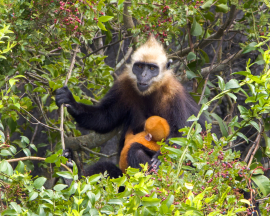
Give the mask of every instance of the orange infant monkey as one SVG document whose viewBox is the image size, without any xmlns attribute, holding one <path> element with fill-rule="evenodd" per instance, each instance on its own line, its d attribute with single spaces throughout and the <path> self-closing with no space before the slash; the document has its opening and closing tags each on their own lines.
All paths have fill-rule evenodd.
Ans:
<svg viewBox="0 0 270 216">
<path fill-rule="evenodd" d="M 153 156 L 159 149 L 160 151 L 160 146 L 156 143 L 164 139 L 164 140 L 169 136 L 170 132 L 170 127 L 168 123 L 165 119 L 158 116 L 151 116 L 146 120 L 145 125 L 144 131 L 134 135 L 132 131 L 129 131 L 126 133 L 124 146 L 121 152 L 119 166 L 124 174 L 129 165 L 133 168 L 141 168 L 139 164 L 144 164 L 148 162 L 149 165 Z"/>
</svg>

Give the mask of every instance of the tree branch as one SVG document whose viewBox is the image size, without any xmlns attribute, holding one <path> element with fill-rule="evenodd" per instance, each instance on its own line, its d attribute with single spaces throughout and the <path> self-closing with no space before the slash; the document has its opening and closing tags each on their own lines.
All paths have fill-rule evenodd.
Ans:
<svg viewBox="0 0 270 216">
<path fill-rule="evenodd" d="M 241 50 L 236 53 L 237 54 L 232 55 L 228 58 L 223 61 L 219 64 L 217 64 L 213 65 L 213 66 L 212 70 L 211 67 L 207 67 L 202 69 L 201 71 L 201 75 L 205 77 L 206 76 L 208 76 L 206 75 L 210 73 L 214 73 L 224 70 L 229 66 L 228 63 L 233 61 L 241 57 L 242 55 L 243 50 Z"/>
<path fill-rule="evenodd" d="M 255 154 L 257 151 L 258 150 L 261 138 L 262 137 L 263 127 L 261 123 L 262 122 L 259 122 L 259 126 L 260 130 L 255 140 L 253 145 L 252 146 L 249 150 L 244 160 L 247 164 L 248 162 L 248 167 L 250 167 L 250 166 Z"/>
<path fill-rule="evenodd" d="M 128 33 L 128 36 L 133 36 L 131 29 L 135 28 L 134 27 L 134 24 L 132 18 L 132 17 L 129 12 L 128 9 L 130 5 L 131 7 L 132 2 L 124 2 L 124 7 L 123 16 L 124 26 Z M 136 45 L 138 42 L 138 36 L 137 36 L 132 39 L 133 45 L 133 50 L 136 50 Z"/>
<path fill-rule="evenodd" d="M 39 157 L 29 156 L 28 157 L 24 157 L 13 159 L 5 160 L 10 163 L 15 162 L 29 160 L 33 160 L 44 161 L 47 159 L 45 158 Z M 62 166 L 67 170 L 72 173 L 72 170 L 64 164 L 61 163 L 61 167 Z"/>
<path fill-rule="evenodd" d="M 230 13 L 227 19 L 223 25 L 219 28 L 217 32 L 208 37 L 207 40 L 203 40 L 200 44 L 198 42 L 194 44 L 193 48 L 196 50 L 197 49 L 202 49 L 213 42 L 211 40 L 219 39 L 224 35 L 224 31 L 231 25 L 234 19 L 236 12 L 236 6 L 231 4 Z M 181 57 L 186 56 L 190 51 L 191 53 L 191 47 L 189 47 L 171 54 L 170 56 L 169 54 L 169 58 L 174 58 L 172 57 L 177 56 Z"/>
<path fill-rule="evenodd" d="M 60 127 L 61 141 L 63 151 L 65 149 L 64 134 L 64 128 L 63 130 L 64 122 L 64 104 L 62 104 L 60 108 L 60 116 L 61 120 Z M 77 44 L 74 52 L 72 60 L 70 66 L 69 71 L 66 77 L 66 79 L 64 85 L 66 86 L 68 82 L 69 78 L 70 80 L 71 75 L 75 62 L 77 51 L 78 53 L 79 44 Z"/>
<path fill-rule="evenodd" d="M 93 148 L 100 146 L 104 143 L 109 140 L 114 136 L 120 131 L 120 128 L 118 128 L 106 134 L 100 134 L 93 132 L 89 133 L 89 134 L 77 137 L 66 137 L 65 139 L 65 143 L 67 148 L 71 148 L 73 151 L 77 151 L 82 150 L 80 145 L 84 146 L 90 149 Z"/>
</svg>

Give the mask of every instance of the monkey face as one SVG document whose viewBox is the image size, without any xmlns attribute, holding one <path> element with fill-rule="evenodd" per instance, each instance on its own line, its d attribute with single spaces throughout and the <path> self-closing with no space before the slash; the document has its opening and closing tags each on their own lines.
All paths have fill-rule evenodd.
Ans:
<svg viewBox="0 0 270 216">
<path fill-rule="evenodd" d="M 132 71 L 136 76 L 137 80 L 137 86 L 139 90 L 139 91 L 143 92 L 147 90 L 151 85 L 153 81 L 153 78 L 159 75 L 159 69 L 158 65 L 151 63 L 139 62 L 135 62 L 133 66 Z"/>
</svg>

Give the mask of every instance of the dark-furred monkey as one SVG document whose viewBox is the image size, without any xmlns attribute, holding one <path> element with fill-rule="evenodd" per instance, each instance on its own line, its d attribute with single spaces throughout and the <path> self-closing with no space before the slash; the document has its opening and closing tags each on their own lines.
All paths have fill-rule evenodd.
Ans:
<svg viewBox="0 0 270 216">
<path fill-rule="evenodd" d="M 170 62 L 162 45 L 152 36 L 132 54 L 131 63 L 127 64 L 123 72 L 115 82 L 113 86 L 99 103 L 93 106 L 76 102 L 70 90 L 66 87 L 56 90 L 56 105 L 65 104 L 69 113 L 73 116 L 75 120 L 81 127 L 101 133 L 106 133 L 122 125 L 121 136 L 119 146 L 119 155 L 123 148 L 126 134 L 129 129 L 135 134 L 143 131 L 146 119 L 152 116 L 159 116 L 166 119 L 170 127 L 170 133 L 168 137 L 178 137 L 182 135 L 177 131 L 183 127 L 192 125 L 186 120 L 192 115 L 198 115 L 200 108 L 175 77 L 171 68 L 170 70 Z M 205 123 L 205 117 L 201 116 L 199 122 L 203 127 Z"/>
</svg>

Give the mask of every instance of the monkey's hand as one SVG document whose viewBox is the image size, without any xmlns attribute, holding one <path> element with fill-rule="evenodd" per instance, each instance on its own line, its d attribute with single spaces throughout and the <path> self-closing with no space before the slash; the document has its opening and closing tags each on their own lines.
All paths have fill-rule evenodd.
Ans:
<svg viewBox="0 0 270 216">
<path fill-rule="evenodd" d="M 77 115 L 78 115 L 78 108 L 77 103 L 74 98 L 71 92 L 68 88 L 69 87 L 65 86 L 61 88 L 56 90 L 56 94 L 55 98 L 56 100 L 56 104 L 59 108 L 63 103 L 67 108 L 69 113 L 74 116 Z"/>
<path fill-rule="evenodd" d="M 69 168 L 73 169 L 73 164 L 72 159 L 73 161 L 73 155 L 72 150 L 68 148 L 68 149 L 63 150 L 62 156 L 63 156 L 68 159 L 66 163 L 66 164 Z"/>
<path fill-rule="evenodd" d="M 157 171 L 161 163 L 161 162 L 158 158 L 158 156 L 162 155 L 161 154 L 160 150 L 156 152 L 153 156 L 151 160 L 152 163 L 150 165 L 150 170 L 152 170 L 152 169 L 156 171 Z"/>
</svg>

